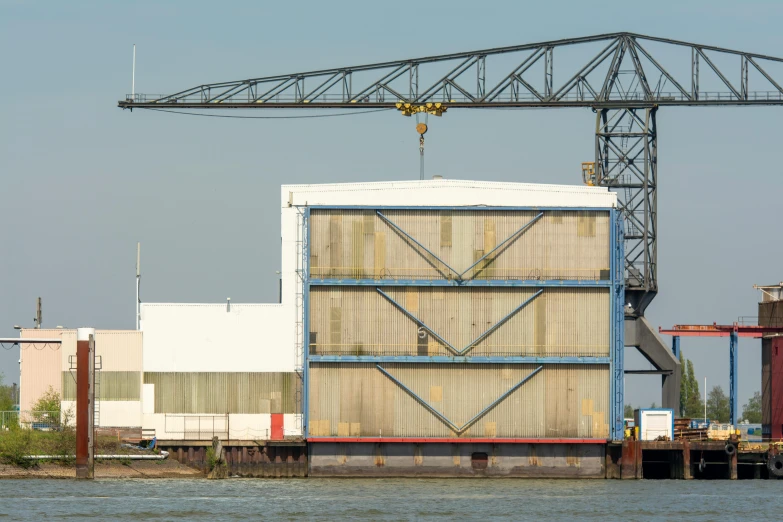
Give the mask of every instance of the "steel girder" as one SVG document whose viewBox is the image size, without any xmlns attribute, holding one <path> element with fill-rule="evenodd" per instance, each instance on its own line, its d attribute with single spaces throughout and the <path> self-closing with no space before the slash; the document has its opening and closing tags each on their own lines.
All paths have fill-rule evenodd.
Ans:
<svg viewBox="0 0 783 522">
<path fill-rule="evenodd" d="M 618 196 L 618 206 L 624 216 L 626 293 L 627 308 L 626 314 L 636 316 L 643 315 L 645 309 L 657 293 L 657 153 L 656 108 L 640 109 L 602 109 L 596 113 L 596 181 L 598 185 L 605 186 L 615 190 Z"/>
<path fill-rule="evenodd" d="M 783 105 L 783 78 L 777 78 L 768 64 L 783 62 L 781 58 L 668 39 L 623 32 L 356 66 L 351 66 L 200 85 L 168 95 L 133 94 L 118 103 L 122 108 L 339 108 L 350 109 L 395 107 L 397 103 L 422 104 L 440 102 L 452 107 L 548 107 L 639 108 L 670 105 Z M 680 52 L 680 68 L 673 74 L 661 64 L 665 61 L 676 61 L 669 55 Z M 730 72 L 721 61 L 728 58 L 739 59 L 740 66 Z M 554 64 L 556 54 L 563 54 L 556 71 Z M 755 90 L 749 83 L 749 71 L 753 71 Z M 637 73 L 628 80 L 628 72 Z M 710 78 L 716 86 L 709 86 Z"/>
</svg>

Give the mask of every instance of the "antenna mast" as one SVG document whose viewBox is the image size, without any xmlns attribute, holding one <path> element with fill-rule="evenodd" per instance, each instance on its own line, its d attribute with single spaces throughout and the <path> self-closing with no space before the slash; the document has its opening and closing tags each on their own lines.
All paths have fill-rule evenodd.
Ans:
<svg viewBox="0 0 783 522">
<path fill-rule="evenodd" d="M 135 100 L 135 79 L 136 57 L 136 46 L 137 45 L 133 44 L 133 55 L 132 76 L 132 88 L 131 99 Z"/>
<path fill-rule="evenodd" d="M 140 269 L 140 242 L 137 242 L 137 249 L 136 272 L 136 330 L 140 329 Z"/>
</svg>

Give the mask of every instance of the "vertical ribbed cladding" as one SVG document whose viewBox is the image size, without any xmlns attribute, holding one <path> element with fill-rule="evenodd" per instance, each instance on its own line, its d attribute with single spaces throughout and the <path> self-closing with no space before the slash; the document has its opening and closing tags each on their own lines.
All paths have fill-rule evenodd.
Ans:
<svg viewBox="0 0 783 522">
<path fill-rule="evenodd" d="M 473 424 L 461 430 L 471 420 L 535 370 L 539 365 L 473 364 L 443 364 L 429 365 L 394 363 L 378 363 L 382 368 L 455 426 L 451 428 L 373 364 L 315 363 L 311 365 L 309 428 L 310 436 L 355 437 L 539 438 L 608 438 L 609 368 L 603 365 L 549 365 L 499 402 Z"/>
<path fill-rule="evenodd" d="M 96 357 L 96 366 L 100 373 L 98 378 L 100 383 L 97 399 L 103 401 L 141 401 L 141 387 L 143 351 L 142 332 L 133 330 L 96 330 L 95 335 Z M 61 379 L 63 400 L 71 401 L 75 399 L 75 371 L 71 373 L 71 357 L 75 357 L 75 342 L 62 344 L 61 356 L 62 372 Z M 58 330 L 67 336 L 70 330 Z"/>
<path fill-rule="evenodd" d="M 609 288 L 546 288 L 535 298 L 538 288 L 422 287 L 379 287 L 381 291 L 419 321 L 408 316 L 373 287 L 312 287 L 310 298 L 310 355 L 454 355 L 451 351 L 431 333 L 419 329 L 421 322 L 458 350 L 462 350 L 495 326 L 500 325 L 465 354 L 475 356 L 608 356 L 610 320 Z M 524 307 L 513 312 L 529 300 Z"/>
<path fill-rule="evenodd" d="M 468 279 L 494 279 L 594 280 L 609 279 L 609 211 L 597 211 L 409 210 L 381 210 L 384 219 L 374 210 L 311 210 L 311 278 L 418 279 L 454 279 L 487 254 L 491 254 L 461 277 Z"/>
<path fill-rule="evenodd" d="M 105 372 L 118 371 L 142 371 L 142 331 L 112 331 L 98 330 L 95 335 L 96 355 L 101 357 L 101 370 Z"/>
<path fill-rule="evenodd" d="M 140 401 L 141 397 L 141 391 L 140 372 L 128 371 L 109 371 L 100 373 L 98 378 L 100 383 L 96 393 L 96 400 L 103 401 Z M 76 401 L 76 388 L 75 371 L 66 370 L 62 372 L 62 400 L 67 401 Z"/>
<path fill-rule="evenodd" d="M 62 353 L 72 351 L 75 355 L 76 339 L 75 330 L 51 329 L 26 329 L 21 331 L 21 338 L 33 338 L 60 339 L 63 344 L 40 345 L 20 343 L 20 357 L 21 361 L 20 370 L 21 375 L 20 384 L 20 410 L 25 411 L 30 410 L 35 402 L 51 387 L 56 393 L 61 393 Z"/>
<path fill-rule="evenodd" d="M 155 413 L 184 414 L 237 414 L 300 413 L 295 394 L 297 382 L 296 374 L 292 372 L 144 372 L 144 384 L 155 384 Z"/>
</svg>

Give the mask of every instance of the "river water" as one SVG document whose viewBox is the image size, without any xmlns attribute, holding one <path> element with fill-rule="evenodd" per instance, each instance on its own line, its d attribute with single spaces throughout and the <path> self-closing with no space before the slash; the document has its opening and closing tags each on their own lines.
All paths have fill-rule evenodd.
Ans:
<svg viewBox="0 0 783 522">
<path fill-rule="evenodd" d="M 585 520 L 662 521 L 686 519 L 690 521 L 779 520 L 783 519 L 783 481 L 643 481 L 586 480 L 474 479 L 301 479 L 279 480 L 238 479 L 218 481 L 173 479 L 101 480 L 89 481 L 34 479 L 0 481 L 0 520 L 82 519 L 187 521 L 238 520 L 566 520 L 573 522 Z"/>
</svg>

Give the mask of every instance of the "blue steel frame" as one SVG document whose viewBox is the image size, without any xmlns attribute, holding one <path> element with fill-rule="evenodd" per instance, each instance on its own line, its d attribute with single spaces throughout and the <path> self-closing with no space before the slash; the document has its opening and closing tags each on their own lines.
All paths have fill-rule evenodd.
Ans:
<svg viewBox="0 0 783 522">
<path fill-rule="evenodd" d="M 473 206 L 456 207 L 442 206 L 343 206 L 320 205 L 306 207 L 303 222 L 306 244 L 303 249 L 303 264 L 306 272 L 303 279 L 304 372 L 303 421 L 304 437 L 309 438 L 309 378 L 310 362 L 348 362 L 377 363 L 390 362 L 427 363 L 468 363 L 491 364 L 527 363 L 546 364 L 608 364 L 612 377 L 610 385 L 611 390 L 610 435 L 612 440 L 622 440 L 624 431 L 623 419 L 624 403 L 623 379 L 624 375 L 623 355 L 624 351 L 624 251 L 622 214 L 615 209 L 588 207 L 507 207 Z M 610 334 L 610 357 L 514 357 L 492 356 L 482 357 L 458 356 L 310 356 L 309 300 L 310 286 L 481 286 L 528 287 L 609 287 L 614 298 L 610 299 L 610 315 L 613 319 Z M 577 211 L 610 212 L 610 280 L 458 280 L 450 279 L 428 280 L 406 279 L 310 279 L 310 215 L 313 210 L 386 210 L 521 211 L 535 211 L 540 213 L 533 221 L 537 221 L 542 213 L 549 211 Z M 518 387 L 516 386 L 488 408 L 493 406 Z M 511 237 L 527 229 L 532 222 L 526 225 Z M 541 370 L 537 369 L 519 385 Z M 475 418 L 480 418 L 484 411 Z"/>
<path fill-rule="evenodd" d="M 729 386 L 730 418 L 730 423 L 736 426 L 739 414 L 738 393 L 738 343 L 739 337 L 736 331 L 731 331 L 729 337 L 729 355 L 730 359 L 729 372 L 729 377 L 730 381 Z M 680 353 L 680 336 L 672 336 L 672 351 L 674 356 L 679 359 Z"/>
<path fill-rule="evenodd" d="M 612 401 L 610 421 L 611 436 L 612 440 L 622 440 L 624 436 L 624 308 L 625 304 L 624 249 L 624 233 L 622 213 L 616 209 L 611 209 L 610 214 L 610 243 L 613 255 L 611 257 L 611 274 L 613 299 L 611 299 L 611 354 L 610 371 L 613 377 L 610 385 Z"/>
</svg>

